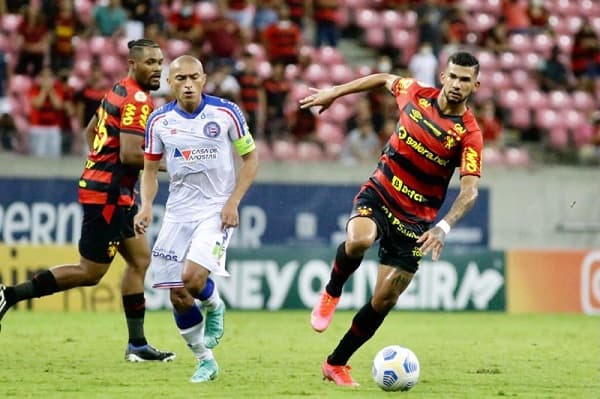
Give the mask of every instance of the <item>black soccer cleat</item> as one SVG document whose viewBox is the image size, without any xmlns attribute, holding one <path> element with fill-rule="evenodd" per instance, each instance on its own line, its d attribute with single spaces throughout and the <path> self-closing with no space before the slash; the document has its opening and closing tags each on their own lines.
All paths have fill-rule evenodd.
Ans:
<svg viewBox="0 0 600 399">
<path fill-rule="evenodd" d="M 162 352 L 148 344 L 140 347 L 135 347 L 129 344 L 126 350 L 125 356 L 125 360 L 131 362 L 139 362 L 152 361 L 169 362 L 173 360 L 176 356 L 176 354 L 172 352 Z"/>
</svg>

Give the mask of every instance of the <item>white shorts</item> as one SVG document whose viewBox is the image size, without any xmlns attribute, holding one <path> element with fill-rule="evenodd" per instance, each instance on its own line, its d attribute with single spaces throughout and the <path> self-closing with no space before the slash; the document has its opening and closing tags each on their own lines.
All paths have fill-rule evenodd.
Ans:
<svg viewBox="0 0 600 399">
<path fill-rule="evenodd" d="M 154 288 L 183 288 L 182 273 L 185 260 L 189 260 L 200 265 L 214 274 L 222 276 L 230 276 L 225 267 L 227 248 L 234 230 L 232 227 L 221 231 L 221 215 L 217 213 L 199 221 L 187 222 L 163 222 L 152 252 L 151 266 L 150 267 Z"/>
</svg>

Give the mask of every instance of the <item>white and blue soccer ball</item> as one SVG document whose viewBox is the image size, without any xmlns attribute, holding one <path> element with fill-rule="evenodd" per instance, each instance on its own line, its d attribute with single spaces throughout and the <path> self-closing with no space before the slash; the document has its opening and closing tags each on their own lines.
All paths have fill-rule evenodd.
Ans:
<svg viewBox="0 0 600 399">
<path fill-rule="evenodd" d="M 417 384 L 420 374 L 420 368 L 419 361 L 415 354 L 408 348 L 396 345 L 392 345 L 381 349 L 376 355 L 373 361 L 372 368 L 372 376 L 376 384 L 385 391 L 407 391 L 413 388 Z"/>
</svg>

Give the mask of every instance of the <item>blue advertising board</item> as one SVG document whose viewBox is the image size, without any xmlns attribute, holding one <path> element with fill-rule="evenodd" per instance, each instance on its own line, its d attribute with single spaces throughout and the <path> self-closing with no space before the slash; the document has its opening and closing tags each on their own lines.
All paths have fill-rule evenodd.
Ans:
<svg viewBox="0 0 600 399">
<path fill-rule="evenodd" d="M 262 246 L 305 245 L 333 246 L 343 240 L 345 224 L 351 209 L 352 200 L 359 189 L 359 185 L 257 183 L 249 190 L 240 207 L 240 225 L 233 237 L 231 247 L 246 248 L 258 248 Z M 76 244 L 79 238 L 82 215 L 81 208 L 77 202 L 77 182 L 70 179 L 45 179 L 5 178 L 0 180 L 0 242 L 8 244 Z M 489 191 L 483 187 L 475 207 L 454 227 L 447 240 L 449 245 L 487 247 L 489 240 Z M 149 232 L 149 237 L 152 242 L 158 232 L 168 191 L 166 182 L 161 182 L 154 210 L 154 221 Z M 458 193 L 458 189 L 450 189 L 440 215 L 444 214 Z"/>
</svg>

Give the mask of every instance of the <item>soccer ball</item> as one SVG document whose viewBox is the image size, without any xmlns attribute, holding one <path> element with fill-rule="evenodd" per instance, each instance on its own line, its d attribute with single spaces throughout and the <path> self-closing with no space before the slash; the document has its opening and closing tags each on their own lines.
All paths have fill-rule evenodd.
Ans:
<svg viewBox="0 0 600 399">
<path fill-rule="evenodd" d="M 396 345 L 392 345 L 381 349 L 376 355 L 373 361 L 372 368 L 372 376 L 376 384 L 385 391 L 407 391 L 414 387 L 418 381 L 420 373 L 420 365 L 417 357 L 410 349 Z"/>
</svg>

